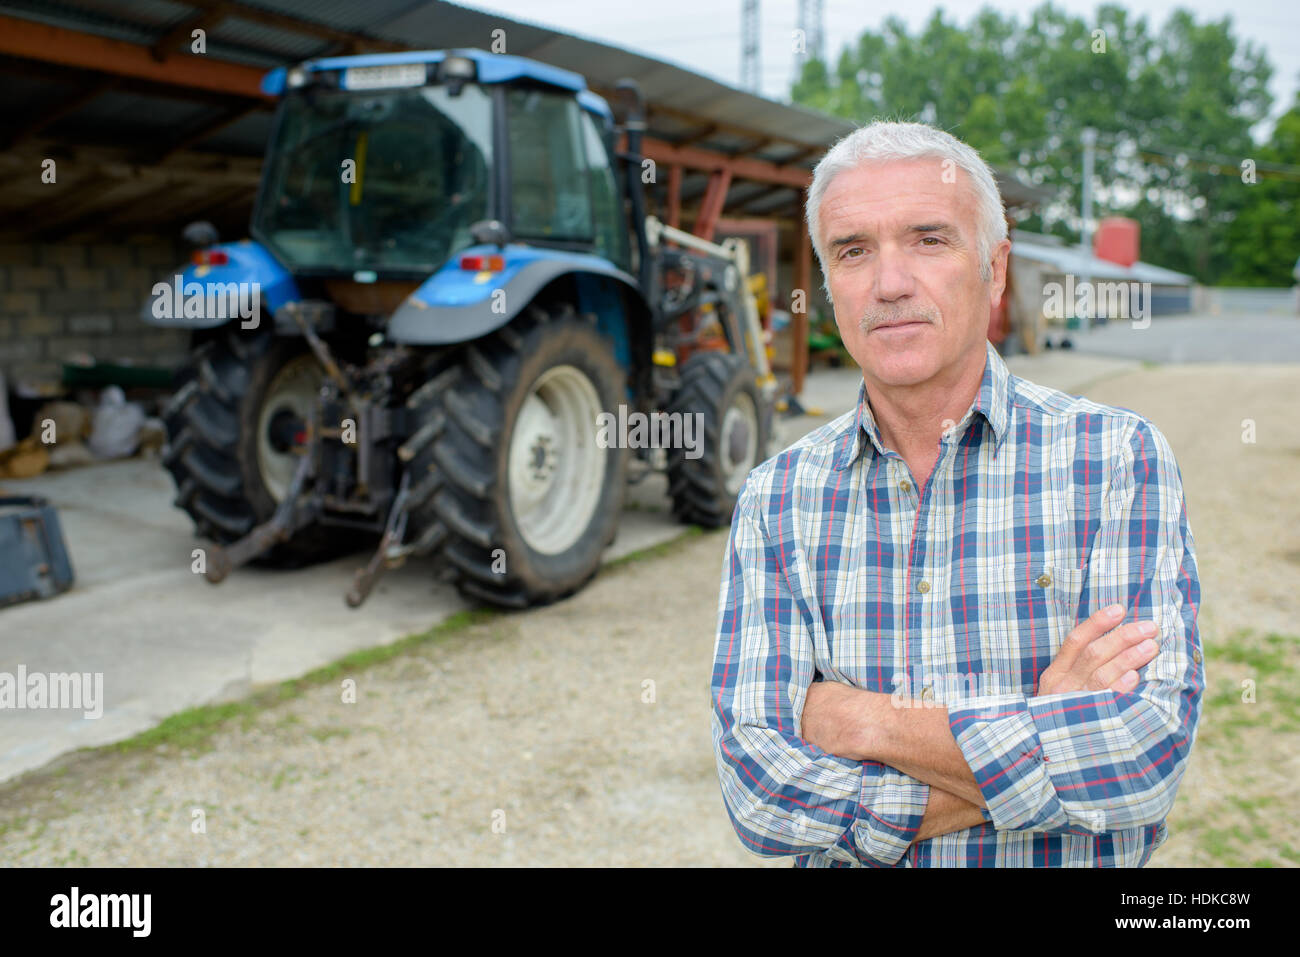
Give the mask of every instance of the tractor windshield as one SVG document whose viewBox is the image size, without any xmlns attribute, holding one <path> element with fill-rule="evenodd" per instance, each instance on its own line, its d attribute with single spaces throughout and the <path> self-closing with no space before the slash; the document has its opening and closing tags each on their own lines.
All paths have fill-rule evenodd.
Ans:
<svg viewBox="0 0 1300 957">
<path fill-rule="evenodd" d="M 456 250 L 470 244 L 469 224 L 487 218 L 492 149 L 492 99 L 476 84 L 466 84 L 455 97 L 442 86 L 360 93 L 317 91 L 287 98 L 266 165 L 263 189 L 253 227 L 254 236 L 271 247 L 293 268 L 326 271 L 432 271 Z"/>
</svg>

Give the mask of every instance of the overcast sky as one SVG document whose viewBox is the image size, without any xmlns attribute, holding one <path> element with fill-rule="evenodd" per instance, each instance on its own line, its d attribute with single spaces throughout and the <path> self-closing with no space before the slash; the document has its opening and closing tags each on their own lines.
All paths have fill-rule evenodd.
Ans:
<svg viewBox="0 0 1300 957">
<path fill-rule="evenodd" d="M 651 0 L 633 5 L 619 0 L 491 0 L 483 3 L 458 0 L 463 5 L 489 10 L 602 41 L 679 64 L 732 85 L 739 86 L 741 0 Z M 1288 108 L 1300 81 L 1300 3 L 1292 0 L 1130 0 L 1124 6 L 1133 13 L 1145 15 L 1149 25 L 1158 29 L 1177 6 L 1192 10 L 1199 24 L 1231 15 L 1237 42 L 1248 40 L 1264 48 L 1275 72 L 1271 85 L 1274 118 Z M 1023 23 L 1028 12 L 1041 4 L 1035 0 L 961 0 L 878 3 L 867 0 L 824 0 L 826 44 L 833 64 L 840 49 L 866 29 L 877 28 L 891 12 L 898 12 L 914 34 L 937 8 L 942 7 L 948 21 L 965 26 L 984 5 L 1017 14 Z M 782 101 L 787 97 L 793 69 L 791 38 L 797 20 L 798 0 L 760 0 L 763 94 Z M 1055 5 L 1087 20 L 1099 4 L 1085 0 L 1055 0 Z"/>
</svg>

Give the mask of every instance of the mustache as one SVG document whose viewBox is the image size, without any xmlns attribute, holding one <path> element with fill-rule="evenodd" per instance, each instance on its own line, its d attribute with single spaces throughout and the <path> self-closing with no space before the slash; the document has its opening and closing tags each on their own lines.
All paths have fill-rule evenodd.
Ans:
<svg viewBox="0 0 1300 957">
<path fill-rule="evenodd" d="M 868 308 L 859 319 L 859 326 L 862 331 L 868 332 L 879 326 L 904 322 L 924 322 L 938 326 L 940 317 L 937 309 L 932 306 L 911 305 L 904 307 L 880 307 Z"/>
</svg>

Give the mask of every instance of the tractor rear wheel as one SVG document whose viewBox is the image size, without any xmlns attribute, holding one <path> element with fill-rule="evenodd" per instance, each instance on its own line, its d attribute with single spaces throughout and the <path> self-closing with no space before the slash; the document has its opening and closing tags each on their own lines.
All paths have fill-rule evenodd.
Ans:
<svg viewBox="0 0 1300 957">
<path fill-rule="evenodd" d="M 729 525 L 741 489 L 750 470 L 765 460 L 772 426 L 772 405 L 763 399 L 752 368 L 740 355 L 717 351 L 697 352 L 682 365 L 680 384 L 669 405 L 669 414 L 702 415 L 702 447 L 696 451 L 677 447 L 669 452 L 668 475 L 674 515 L 681 521 L 711 528 Z"/>
<path fill-rule="evenodd" d="M 314 404 L 323 376 L 318 363 L 297 340 L 278 339 L 266 332 L 250 336 L 233 331 L 199 345 L 178 377 L 179 388 L 163 413 L 168 439 L 162 461 L 174 477 L 178 492 L 174 503 L 191 515 L 198 533 L 222 544 L 233 542 L 270 517 L 286 493 L 304 447 Z M 264 563 L 294 565 L 337 554 L 343 548 L 357 544 L 355 536 L 312 525 L 260 557 Z"/>
<path fill-rule="evenodd" d="M 610 342 L 568 304 L 545 307 L 534 305 L 502 329 L 463 348 L 456 361 L 415 390 L 408 402 L 418 424 L 407 448 L 411 454 L 411 519 L 417 536 L 440 538 L 448 577 L 463 594 L 511 608 L 542 604 L 573 594 L 596 574 L 604 549 L 614 538 L 623 500 L 626 454 L 620 443 L 605 449 L 598 442 L 597 418 L 603 411 L 617 415 L 618 404 L 626 400 L 627 373 L 614 358 Z"/>
</svg>

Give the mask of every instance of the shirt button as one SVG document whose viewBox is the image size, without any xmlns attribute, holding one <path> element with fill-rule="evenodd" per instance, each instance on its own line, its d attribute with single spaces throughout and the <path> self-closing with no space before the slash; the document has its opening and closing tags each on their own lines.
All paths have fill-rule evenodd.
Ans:
<svg viewBox="0 0 1300 957">
<path fill-rule="evenodd" d="M 1046 588 L 1051 585 L 1052 581 L 1051 574 L 1044 572 L 1036 580 L 1036 584 L 1040 587 Z"/>
<path fill-rule="evenodd" d="M 926 580 L 921 580 L 917 585 L 917 590 L 921 593 L 927 593 L 930 589 L 930 584 Z"/>
<path fill-rule="evenodd" d="M 1200 664 L 1202 660 L 1202 656 L 1199 649 L 1194 649 L 1192 656 L 1194 663 Z"/>
<path fill-rule="evenodd" d="M 922 695 L 922 701 L 932 701 L 934 698 L 934 693 L 932 687 L 927 685 L 923 690 Z"/>
<path fill-rule="evenodd" d="M 911 483 L 907 480 L 902 480 L 899 484 L 900 489 L 904 492 L 907 493 L 911 491 L 912 487 Z"/>
</svg>

